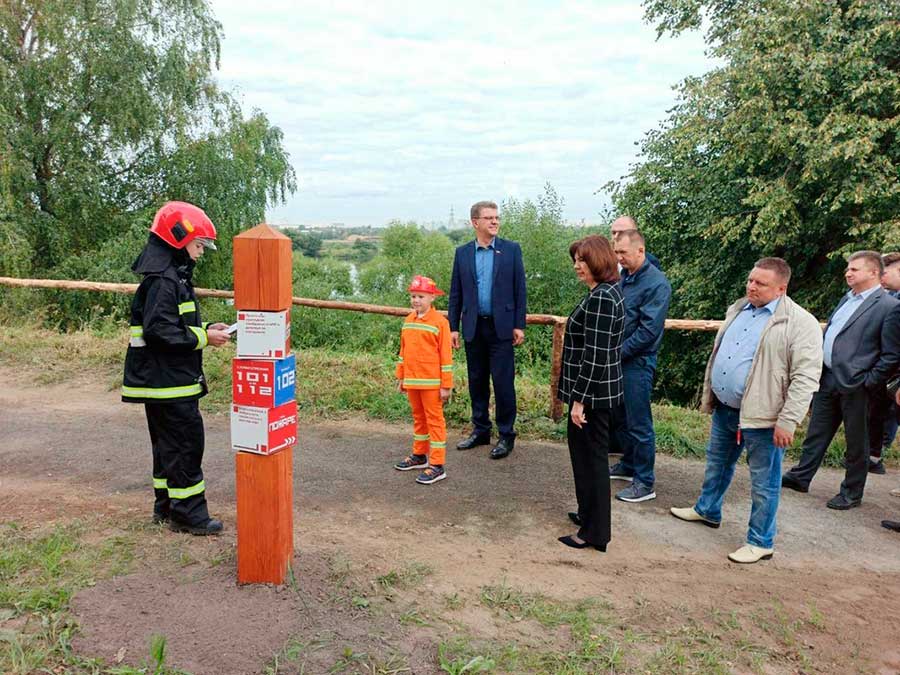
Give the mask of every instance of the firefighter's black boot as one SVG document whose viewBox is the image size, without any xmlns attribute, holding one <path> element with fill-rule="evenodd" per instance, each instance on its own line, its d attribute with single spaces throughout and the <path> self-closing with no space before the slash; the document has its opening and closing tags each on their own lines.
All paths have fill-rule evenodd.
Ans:
<svg viewBox="0 0 900 675">
<path fill-rule="evenodd" d="M 210 518 L 205 524 L 192 525 L 173 520 L 170 523 L 170 529 L 174 532 L 184 532 L 199 536 L 216 535 L 221 533 L 223 529 L 223 523 L 219 520 Z"/>
</svg>

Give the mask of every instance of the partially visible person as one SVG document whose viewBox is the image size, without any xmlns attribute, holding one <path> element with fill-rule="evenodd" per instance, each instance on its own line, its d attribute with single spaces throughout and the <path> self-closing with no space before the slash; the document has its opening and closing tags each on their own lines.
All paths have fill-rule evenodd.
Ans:
<svg viewBox="0 0 900 675">
<path fill-rule="evenodd" d="M 883 455 L 891 446 L 896 436 L 898 428 L 898 415 L 900 415 L 900 407 L 886 392 L 883 386 L 871 391 L 872 399 L 869 406 L 868 430 L 869 434 L 869 449 L 868 472 L 884 476 L 886 472 L 883 461 Z M 893 252 L 882 256 L 884 271 L 881 276 L 881 285 L 890 296 L 897 298 L 900 293 L 900 253 Z"/>
<path fill-rule="evenodd" d="M 618 241 L 619 237 L 627 233 L 638 231 L 639 229 L 635 219 L 630 216 L 625 215 L 619 217 L 614 220 L 610 227 L 613 246 Z M 651 253 L 645 251 L 645 256 L 653 266 L 661 270 L 661 264 L 658 258 Z M 621 264 L 619 270 L 621 271 Z"/>
<path fill-rule="evenodd" d="M 881 254 L 871 251 L 860 251 L 849 256 L 845 276 L 849 288 L 829 318 L 823 341 L 824 366 L 818 391 L 813 399 L 812 412 L 800 459 L 782 478 L 782 486 L 805 493 L 823 461 L 826 451 L 842 422 L 846 441 L 846 472 L 838 494 L 827 502 L 827 508 L 845 510 L 860 506 L 867 478 L 869 453 L 868 416 L 870 392 L 883 386 L 900 361 L 900 303 L 885 292 L 880 284 L 883 267 Z"/>
<path fill-rule="evenodd" d="M 783 259 L 770 257 L 759 260 L 749 273 L 745 296 L 730 307 L 717 334 L 704 379 L 702 411 L 713 414 L 704 480 L 700 495 L 694 506 L 669 510 L 678 519 L 718 528 L 721 524 L 723 498 L 733 478 L 737 461 L 746 448 L 751 480 L 751 509 L 746 544 L 727 556 L 734 562 L 748 564 L 771 558 L 773 554 L 780 489 L 782 461 L 785 449 L 792 444 L 796 428 L 805 417 L 818 383 L 822 365 L 822 343 L 820 326 L 814 317 L 785 294 L 792 270 Z"/>
<path fill-rule="evenodd" d="M 155 502 L 153 512 L 154 523 L 169 523 L 171 530 L 199 535 L 218 534 L 224 528 L 221 521 L 210 517 L 205 494 L 205 483 L 201 465 L 204 451 L 204 427 L 197 400 L 207 394 L 207 384 L 202 367 L 202 352 L 208 346 L 220 347 L 230 340 L 226 323 L 203 323 L 192 283 L 193 268 L 206 249 L 215 249 L 216 230 L 212 222 L 200 208 L 184 202 L 168 202 L 156 213 L 147 243 L 132 267 L 133 271 L 143 277 L 132 301 L 130 325 L 131 336 L 125 359 L 122 401 L 144 403 L 152 449 Z"/>
<path fill-rule="evenodd" d="M 560 537 L 558 541 L 572 548 L 594 548 L 603 552 L 611 538 L 610 493 L 608 458 L 612 411 L 621 404 L 623 393 L 620 353 L 625 321 L 624 299 L 616 283 L 619 277 L 615 257 L 609 241 L 598 235 L 590 235 L 571 244 L 569 250 L 577 276 L 590 290 L 570 314 L 566 326 L 558 391 L 559 400 L 569 405 L 567 439 L 573 470 L 578 511 L 568 515 L 579 528 L 576 534 Z"/>
<path fill-rule="evenodd" d="M 624 382 L 624 403 L 621 410 L 615 415 L 614 432 L 623 451 L 622 459 L 610 469 L 610 478 L 629 481 L 630 485 L 616 494 L 616 498 L 622 501 L 634 503 L 655 499 L 655 434 L 652 417 L 651 400 L 658 350 L 661 343 L 671 295 L 671 286 L 662 271 L 651 264 L 646 255 L 644 237 L 636 230 L 620 233 L 614 245 L 614 251 L 622 271 L 620 286 L 624 299 L 626 313 L 621 357 Z"/>
<path fill-rule="evenodd" d="M 886 520 L 881 520 L 881 525 L 885 528 L 900 533 L 900 521 Z M 892 489 L 890 492 L 891 496 L 900 497 L 900 489 Z M 894 403 L 898 406 L 900 406 L 900 391 L 898 391 L 895 398 Z"/>
<path fill-rule="evenodd" d="M 446 429 L 443 406 L 450 399 L 453 383 L 450 329 L 447 319 L 432 306 L 436 296 L 444 294 L 430 278 L 416 275 L 408 288 L 412 311 L 405 319 L 401 329 L 400 351 L 395 371 L 398 391 L 407 393 L 413 417 L 413 440 L 412 453 L 393 466 L 399 471 L 422 470 L 415 482 L 429 485 L 445 479 Z"/>
<path fill-rule="evenodd" d="M 882 256 L 882 260 L 884 267 L 884 271 L 881 276 L 881 284 L 888 294 L 896 298 L 900 295 L 900 252 L 891 252 Z"/>
<path fill-rule="evenodd" d="M 496 423 L 500 439 L 489 455 L 493 459 L 501 459 L 509 455 L 515 444 L 516 397 L 514 348 L 524 342 L 526 319 L 526 283 L 521 249 L 518 243 L 498 237 L 500 219 L 497 204 L 482 200 L 471 207 L 470 216 L 475 235 L 474 240 L 457 248 L 454 259 L 448 305 L 448 314 L 453 348 L 459 348 L 461 332 L 465 347 L 473 429 L 469 436 L 457 444 L 458 449 L 465 450 L 481 445 L 490 444 L 492 427 L 489 411 L 491 381 L 494 389 Z"/>
</svg>

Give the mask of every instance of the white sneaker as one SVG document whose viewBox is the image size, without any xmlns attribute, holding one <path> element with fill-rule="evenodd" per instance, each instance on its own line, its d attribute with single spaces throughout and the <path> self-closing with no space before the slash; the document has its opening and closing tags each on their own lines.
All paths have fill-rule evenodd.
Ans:
<svg viewBox="0 0 900 675">
<path fill-rule="evenodd" d="M 900 497 L 900 489 L 893 489 L 890 491 L 890 495 L 896 497 Z"/>
<path fill-rule="evenodd" d="M 747 544 L 727 556 L 733 562 L 745 564 L 751 564 L 763 560 L 771 559 L 773 555 L 774 549 L 770 548 L 763 548 Z"/>
<path fill-rule="evenodd" d="M 673 516 L 679 519 L 690 522 L 699 522 L 711 528 L 720 528 L 720 523 L 706 519 L 702 516 L 692 507 L 683 508 L 671 507 L 670 512 Z"/>
</svg>

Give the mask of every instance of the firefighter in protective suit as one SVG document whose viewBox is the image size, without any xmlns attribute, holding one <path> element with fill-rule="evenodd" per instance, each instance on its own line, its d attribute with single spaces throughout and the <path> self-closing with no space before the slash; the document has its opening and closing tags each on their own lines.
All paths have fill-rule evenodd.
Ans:
<svg viewBox="0 0 900 675">
<path fill-rule="evenodd" d="M 208 346 L 222 346 L 231 339 L 224 324 L 209 324 L 202 322 L 192 283 L 193 268 L 206 248 L 215 249 L 216 230 L 212 222 L 200 208 L 184 202 L 168 202 L 156 213 L 147 243 L 131 269 L 143 277 L 132 302 L 130 326 L 131 335 L 125 361 L 122 401 L 144 403 L 152 447 L 155 502 L 152 520 L 157 523 L 169 523 L 172 530 L 200 535 L 218 534 L 223 528 L 221 521 L 209 517 L 201 463 L 204 450 L 204 428 L 198 400 L 208 392 L 202 369 L 202 350 Z"/>
</svg>

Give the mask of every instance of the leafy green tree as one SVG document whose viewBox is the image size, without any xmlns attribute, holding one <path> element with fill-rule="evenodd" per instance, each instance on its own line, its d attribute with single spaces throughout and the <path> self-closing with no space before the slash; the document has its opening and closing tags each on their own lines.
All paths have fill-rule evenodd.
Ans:
<svg viewBox="0 0 900 675">
<path fill-rule="evenodd" d="M 378 247 L 375 242 L 360 238 L 355 240 L 352 246 L 352 253 L 351 258 L 358 263 L 365 263 L 372 259 L 378 252 Z"/>
<path fill-rule="evenodd" d="M 473 231 L 470 224 L 469 226 L 460 228 L 455 228 L 448 231 L 446 235 L 455 246 L 461 245 L 463 243 L 474 237 Z"/>
<path fill-rule="evenodd" d="M 517 241 L 522 249 L 527 284 L 528 312 L 567 316 L 587 290 L 575 276 L 568 250 L 572 242 L 600 228 L 570 227 L 563 220 L 563 201 L 553 187 L 548 183 L 536 201 L 510 199 L 502 204 L 500 236 Z M 552 353 L 552 328 L 548 326 L 532 326 L 527 329 L 526 340 L 517 357 L 519 363 L 536 364 L 548 364 Z"/>
<path fill-rule="evenodd" d="M 326 259 L 315 260 L 304 256 L 295 256 L 293 263 L 293 289 L 294 295 L 302 297 L 325 299 L 351 296 L 353 292 L 353 287 L 349 271 L 349 265 L 343 262 Z"/>
<path fill-rule="evenodd" d="M 422 239 L 425 234 L 415 222 L 402 223 L 398 221 L 392 221 L 384 231 L 382 238 L 382 252 L 385 257 L 400 262 L 404 261 L 411 262 L 415 257 Z"/>
<path fill-rule="evenodd" d="M 721 64 L 705 75 L 681 82 L 678 102 L 662 127 L 650 132 L 642 142 L 640 160 L 624 181 L 608 185 L 619 211 L 635 216 L 648 238 L 648 247 L 660 257 L 675 290 L 670 315 L 703 318 L 721 317 L 726 306 L 741 294 L 749 266 L 762 255 L 785 257 L 794 270 L 790 295 L 822 317 L 842 293 L 844 257 L 850 250 L 896 248 L 900 240 L 900 3 L 864 0 L 646 0 L 646 18 L 656 24 L 659 35 L 705 26 L 709 52 Z M 683 399 L 695 393 L 710 338 L 694 335 L 668 335 L 660 372 L 663 389 L 670 397 Z"/>
<path fill-rule="evenodd" d="M 586 234 L 589 229 L 568 227 L 562 217 L 564 203 L 551 185 L 547 184 L 536 202 L 530 200 L 520 201 L 512 199 L 503 203 L 501 210 L 502 224 L 499 235 L 517 241 L 522 248 L 528 291 L 528 309 L 530 313 L 543 313 L 567 316 L 576 302 L 586 292 L 574 273 L 568 252 L 570 244 Z"/>
<path fill-rule="evenodd" d="M 383 233 L 381 254 L 376 257 L 360 271 L 360 285 L 363 293 L 380 302 L 404 305 L 408 303 L 406 289 L 412 277 L 417 274 L 430 277 L 445 291 L 449 289 L 454 250 L 452 243 L 444 234 L 422 230 L 416 223 L 403 223 L 396 221 L 389 225 Z M 445 301 L 438 301 L 438 307 L 446 309 Z"/>
<path fill-rule="evenodd" d="M 285 234 L 292 240 L 292 250 L 298 250 L 305 256 L 311 258 L 318 258 L 321 254 L 323 239 L 318 233 L 302 232 L 293 228 L 285 230 Z"/>
<path fill-rule="evenodd" d="M 18 256 L 0 256 L 0 271 L 47 273 L 60 269 L 93 277 L 93 263 L 104 257 L 104 276 L 129 280 L 128 266 L 143 240 L 155 209 L 166 200 L 179 199 L 196 203 L 205 209 L 219 228 L 222 251 L 199 268 L 200 282 L 225 285 L 230 282 L 230 239 L 234 232 L 262 221 L 266 204 L 281 201 L 295 189 L 295 176 L 282 145 L 282 135 L 258 110 L 245 117 L 237 103 L 217 86 L 212 75 L 218 64 L 221 29 L 205 0 L 8 0 L 0 5 L 0 183 L 0 241 L 14 243 Z"/>
</svg>

